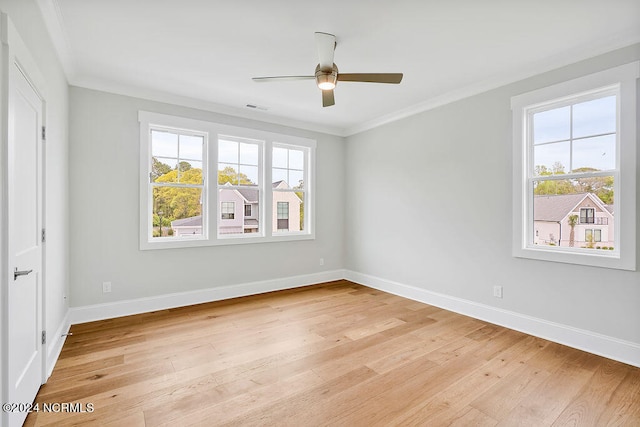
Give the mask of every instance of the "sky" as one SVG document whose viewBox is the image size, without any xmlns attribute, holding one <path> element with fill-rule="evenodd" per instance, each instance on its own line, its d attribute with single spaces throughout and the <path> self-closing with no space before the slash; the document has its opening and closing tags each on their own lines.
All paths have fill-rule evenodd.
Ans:
<svg viewBox="0 0 640 427">
<path fill-rule="evenodd" d="M 610 170 L 616 167 L 616 96 L 607 96 L 601 98 L 545 111 L 533 115 L 533 125 L 534 153 L 533 166 L 544 165 L 550 170 L 555 162 L 560 162 L 565 168 L 565 172 L 585 167 L 601 170 Z"/>
</svg>

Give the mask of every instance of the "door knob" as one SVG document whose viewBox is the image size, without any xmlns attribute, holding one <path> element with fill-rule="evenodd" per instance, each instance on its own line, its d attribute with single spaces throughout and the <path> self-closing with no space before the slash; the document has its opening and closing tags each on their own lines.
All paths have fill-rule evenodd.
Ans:
<svg viewBox="0 0 640 427">
<path fill-rule="evenodd" d="M 22 276 L 30 274 L 33 270 L 34 269 L 19 271 L 16 266 L 14 273 L 14 282 L 20 276 Z"/>
</svg>

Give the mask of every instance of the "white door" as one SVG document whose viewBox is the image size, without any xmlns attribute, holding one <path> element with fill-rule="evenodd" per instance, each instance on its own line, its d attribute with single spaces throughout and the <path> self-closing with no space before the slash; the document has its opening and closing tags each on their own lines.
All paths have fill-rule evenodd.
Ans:
<svg viewBox="0 0 640 427">
<path fill-rule="evenodd" d="M 33 401 L 44 378 L 42 335 L 42 211 L 42 152 L 43 148 L 42 131 L 43 102 L 16 63 L 11 63 L 9 72 L 8 139 L 8 250 L 10 274 L 8 289 L 8 373 L 8 388 L 7 403 L 29 404 Z M 28 413 L 12 411 L 9 415 L 8 426 L 20 426 Z"/>
</svg>

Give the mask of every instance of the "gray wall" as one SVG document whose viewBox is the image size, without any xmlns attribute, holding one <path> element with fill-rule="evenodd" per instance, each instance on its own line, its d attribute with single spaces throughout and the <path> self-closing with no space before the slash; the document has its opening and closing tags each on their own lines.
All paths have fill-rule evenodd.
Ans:
<svg viewBox="0 0 640 427">
<path fill-rule="evenodd" d="M 520 259 L 511 257 L 512 151 L 510 97 L 569 79 L 640 59 L 640 44 L 459 101 L 347 138 L 346 161 L 346 269 L 578 328 L 640 344 L 640 272 L 633 272 Z M 504 299 L 495 299 L 492 295 L 493 285 L 504 285 Z"/>
<path fill-rule="evenodd" d="M 343 268 L 344 146 L 343 138 L 182 107 L 75 87 L 70 88 L 70 152 L 71 262 L 70 266 L 72 307 L 81 306 L 281 278 Z M 250 244 L 210 247 L 139 251 L 139 133 L 138 109 L 317 139 L 316 184 L 316 240 Z M 102 294 L 102 281 L 112 281 L 112 293 Z M 318 266 L 321 256 L 325 261 L 324 266 Z"/>
</svg>

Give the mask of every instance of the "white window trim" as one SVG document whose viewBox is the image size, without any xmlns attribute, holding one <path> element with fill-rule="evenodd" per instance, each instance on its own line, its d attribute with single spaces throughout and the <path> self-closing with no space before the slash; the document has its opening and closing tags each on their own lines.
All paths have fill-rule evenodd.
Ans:
<svg viewBox="0 0 640 427">
<path fill-rule="evenodd" d="M 304 217 L 303 230 L 299 231 L 293 231 L 289 230 L 285 231 L 276 229 L 271 231 L 272 236 L 279 239 L 288 236 L 292 236 L 305 235 L 311 227 L 312 233 L 315 228 L 315 216 L 311 213 L 314 206 L 314 198 L 307 196 L 316 192 L 312 187 L 315 182 L 314 168 L 310 166 L 311 162 L 315 157 L 315 147 L 305 147 L 307 148 L 304 152 L 304 159 L 305 169 L 303 177 L 305 184 L 303 192 L 305 196 L 304 205 Z M 269 149 L 272 150 L 273 147 L 292 149 L 297 149 L 301 148 L 301 144 L 292 144 L 291 140 L 281 138 L 270 145 Z M 274 190 L 278 192 L 296 192 L 291 188 L 286 190 Z M 273 212 L 272 197 L 270 197 L 271 204 L 269 207 L 271 213 Z M 270 174 L 272 169 L 270 163 Z M 270 155 L 269 160 L 272 160 Z"/>
<path fill-rule="evenodd" d="M 315 173 L 316 141 L 306 138 L 263 131 L 249 128 L 245 128 L 145 111 L 139 111 L 138 118 L 140 125 L 140 139 L 139 210 L 140 214 L 139 243 L 140 250 L 165 249 L 210 246 L 309 240 L 315 239 Z M 206 217 L 203 217 L 204 234 L 195 238 L 189 238 L 152 240 L 150 236 L 150 198 L 153 193 L 149 190 L 150 162 L 150 127 L 159 127 L 190 130 L 208 134 L 206 156 L 207 167 L 203 167 L 203 177 L 205 181 L 205 194 L 204 198 L 207 202 Z M 217 227 L 220 210 L 220 202 L 218 197 L 217 174 L 218 155 L 217 148 L 217 135 L 232 135 L 244 138 L 264 141 L 262 152 L 262 165 L 259 207 L 260 232 L 234 235 L 233 237 L 218 236 Z M 305 231 L 291 233 L 274 233 L 272 229 L 272 187 L 266 184 L 271 182 L 271 154 L 273 145 L 281 146 L 304 147 L 308 152 L 305 174 L 306 186 L 306 195 L 309 200 L 305 202 Z"/>
<path fill-rule="evenodd" d="M 636 82 L 640 75 L 640 62 L 636 61 L 631 63 L 537 90 L 513 97 L 511 103 L 513 122 L 513 164 L 512 253 L 514 257 L 636 271 L 636 128 L 637 124 L 636 107 Z M 619 86 L 617 147 L 616 152 L 619 176 L 615 184 L 616 250 L 609 253 L 560 247 L 547 248 L 530 244 L 529 236 L 532 232 L 533 223 L 527 224 L 532 215 L 533 207 L 527 196 L 529 192 L 526 176 L 529 153 L 524 149 L 527 136 L 527 112 L 539 105 L 570 98 L 613 86 Z"/>
</svg>

